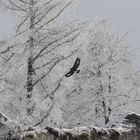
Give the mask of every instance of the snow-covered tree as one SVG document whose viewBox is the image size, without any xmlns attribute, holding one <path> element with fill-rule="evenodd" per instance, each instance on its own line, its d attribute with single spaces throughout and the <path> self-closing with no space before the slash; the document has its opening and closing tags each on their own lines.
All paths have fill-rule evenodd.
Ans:
<svg viewBox="0 0 140 140">
<path fill-rule="evenodd" d="M 67 114 L 65 120 L 69 122 L 70 126 L 74 126 L 79 125 L 79 126 L 86 125 L 93 125 L 102 126 L 105 124 L 109 123 L 110 120 L 114 120 L 120 116 L 125 112 L 132 110 L 132 103 L 131 107 L 127 105 L 135 101 L 133 99 L 135 91 L 131 90 L 133 89 L 138 90 L 138 85 L 134 87 L 132 78 L 127 78 L 132 76 L 133 68 L 130 59 L 130 55 L 132 50 L 130 48 L 126 47 L 122 40 L 124 38 L 110 30 L 105 21 L 106 20 L 101 20 L 101 21 L 90 23 L 87 27 L 84 32 L 81 36 L 81 41 L 83 41 L 83 46 L 81 49 L 81 55 L 82 61 L 80 74 L 74 76 L 77 82 L 76 86 L 68 93 L 66 98 L 68 98 L 67 106 L 64 108 Z M 66 107 L 71 105 L 69 112 Z M 136 79 L 134 80 L 138 83 Z"/>
<path fill-rule="evenodd" d="M 122 42 L 122 38 L 108 29 L 104 20 L 92 23 L 79 23 L 74 21 L 65 23 L 62 17 L 63 11 L 67 9 L 74 0 L 8 0 L 4 2 L 4 6 L 11 10 L 17 15 L 19 24 L 17 25 L 16 34 L 11 40 L 6 41 L 1 41 L 0 54 L 0 99 L 0 110 L 12 119 L 18 120 L 23 126 L 44 126 L 48 125 L 60 127 L 63 126 L 68 127 L 88 125 L 102 125 L 109 123 L 109 121 L 119 116 L 126 110 L 132 109 L 128 104 L 133 101 L 138 101 L 139 83 L 138 78 L 132 69 L 129 55 L 131 51 Z M 78 56 L 81 60 L 79 69 L 80 73 L 74 73 L 71 77 L 67 78 L 65 76 L 66 72 L 70 69 Z"/>
<path fill-rule="evenodd" d="M 79 32 L 83 25 L 79 25 L 78 23 L 74 22 L 62 24 L 59 20 L 64 20 L 57 18 L 62 14 L 65 9 L 70 6 L 73 0 L 10 0 L 4 2 L 4 6 L 11 10 L 16 14 L 19 19 L 19 23 L 16 30 L 16 35 L 4 45 L 0 48 L 1 52 L 0 51 L 2 62 L 2 66 L 8 70 L 4 72 L 2 78 L 5 83 L 5 87 L 3 91 L 3 94 L 7 93 L 9 97 L 7 103 L 4 103 L 3 108 L 8 108 L 8 113 L 12 118 L 20 120 L 25 120 L 28 122 L 22 122 L 36 126 L 41 125 L 45 125 L 44 120 L 48 124 L 58 126 L 57 122 L 62 121 L 60 107 L 63 102 L 63 93 L 67 89 L 61 83 L 64 79 L 65 72 L 69 69 L 68 68 L 67 60 L 71 60 L 75 58 L 76 52 L 77 54 L 79 44 L 74 43 L 78 38 L 80 32 Z M 58 116 L 57 112 L 60 112 Z M 53 114 L 53 118 L 51 114 Z"/>
</svg>

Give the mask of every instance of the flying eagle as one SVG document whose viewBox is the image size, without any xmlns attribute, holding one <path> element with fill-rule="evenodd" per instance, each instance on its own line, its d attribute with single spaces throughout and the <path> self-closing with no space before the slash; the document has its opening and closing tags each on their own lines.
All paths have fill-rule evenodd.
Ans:
<svg viewBox="0 0 140 140">
<path fill-rule="evenodd" d="M 72 69 L 71 67 L 69 72 L 64 75 L 67 77 L 69 77 L 75 73 L 75 72 L 78 73 L 81 71 L 79 69 L 78 71 L 79 64 L 80 66 L 80 60 L 82 60 L 78 57 L 77 57 L 73 66 L 72 65 Z"/>
</svg>

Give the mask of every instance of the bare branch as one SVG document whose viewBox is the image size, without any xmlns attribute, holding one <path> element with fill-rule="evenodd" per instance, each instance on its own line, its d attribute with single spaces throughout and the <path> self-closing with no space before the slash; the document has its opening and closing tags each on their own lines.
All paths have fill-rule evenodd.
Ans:
<svg viewBox="0 0 140 140">
<path fill-rule="evenodd" d="M 117 108 L 131 104 L 135 102 L 140 102 L 140 99 L 135 99 L 135 100 L 123 103 L 116 106 L 113 110 L 113 111 L 117 110 Z"/>
<path fill-rule="evenodd" d="M 23 0 L 18 0 L 18 1 L 28 5 L 29 5 L 31 4 Z"/>
<path fill-rule="evenodd" d="M 51 94 L 53 98 L 55 92 L 60 88 L 61 84 L 61 82 L 62 82 L 64 77 L 66 76 L 64 74 L 61 79 L 58 81 L 57 86 L 52 92 Z M 46 99 L 45 97 L 44 99 Z"/>
<path fill-rule="evenodd" d="M 47 73 L 46 73 L 38 79 L 36 81 L 33 85 L 33 87 L 41 80 L 45 78 L 48 74 L 48 72 L 49 74 L 52 70 L 57 64 L 58 63 L 60 62 L 60 59 L 56 61 L 51 67 Z"/>
<path fill-rule="evenodd" d="M 41 9 L 51 3 L 53 0 L 49 0 L 49 1 L 44 4 L 44 5 L 40 7 Z"/>
<path fill-rule="evenodd" d="M 39 122 L 34 125 L 34 127 L 40 125 L 50 114 L 50 113 L 54 106 L 54 103 L 53 103 L 49 110 L 46 114 Z"/>
<path fill-rule="evenodd" d="M 52 63 L 53 63 L 54 59 L 55 60 L 59 58 L 54 58 L 48 62 L 44 64 L 40 67 L 33 68 L 35 69 L 33 70 L 37 70 L 42 68 Z"/>
<path fill-rule="evenodd" d="M 45 78 L 52 70 L 59 62 L 64 60 L 70 57 L 78 51 L 79 50 L 76 50 L 74 51 L 69 55 L 65 57 L 63 55 L 61 58 L 54 62 L 54 64 L 50 67 L 49 71 L 39 78 L 37 80 L 33 85 L 33 87 L 41 80 Z"/>
<path fill-rule="evenodd" d="M 8 1 L 15 7 L 20 10 L 24 12 L 29 13 L 27 10 L 23 9 L 18 5 L 16 4 L 11 0 Z"/>
<path fill-rule="evenodd" d="M 73 21 L 69 23 L 64 26 L 62 31 L 56 32 L 50 35 L 55 35 L 56 36 L 56 35 L 62 35 L 60 33 L 65 33 L 67 29 L 67 27 L 70 27 L 72 23 L 73 24 L 75 21 Z M 48 34 L 46 36 L 44 36 L 37 42 L 37 44 L 34 44 L 36 46 L 39 45 L 42 41 L 45 40 L 47 37 L 49 37 L 50 34 Z M 83 22 L 83 23 L 80 23 L 80 26 L 78 26 L 77 30 L 84 27 L 84 26 L 87 25 L 88 22 Z M 37 32 L 42 35 L 40 32 Z M 75 28 L 76 29 L 76 28 Z M 74 29 L 73 30 L 74 30 Z M 76 30 L 75 30 L 76 31 Z"/>
<path fill-rule="evenodd" d="M 45 87 L 42 82 L 41 80 L 40 83 L 43 89 L 46 93 L 47 95 L 44 97 L 47 97 L 45 98 L 50 97 L 51 100 L 52 98 L 48 95 L 50 94 L 47 94 L 47 91 Z M 34 72 L 37 78 L 38 80 L 38 77 L 36 73 Z"/>
<path fill-rule="evenodd" d="M 8 62 L 15 54 L 13 52 L 10 57 L 5 59 L 4 60 Z"/>
<path fill-rule="evenodd" d="M 49 8 L 38 20 L 39 21 L 37 21 L 32 25 L 34 26 L 43 20 L 50 11 L 58 6 L 60 2 L 57 3 Z"/>
<path fill-rule="evenodd" d="M 10 51 L 10 49 L 14 48 L 14 44 L 13 46 L 10 46 L 5 50 L 1 52 L 0 53 L 0 54 L 4 54 Z"/>
<path fill-rule="evenodd" d="M 47 25 L 54 20 L 67 8 L 72 2 L 70 2 L 64 6 L 59 12 L 58 14 L 45 23 L 39 27 L 36 31 L 38 31 L 44 27 L 46 25 Z"/>
<path fill-rule="evenodd" d="M 64 38 L 57 39 L 51 42 L 47 45 L 41 50 L 40 51 L 34 58 L 33 62 L 34 64 L 34 62 L 42 53 L 43 52 L 50 46 L 61 40 L 65 38 L 76 31 L 78 30 L 76 29 L 72 31 L 63 37 Z M 69 42 L 71 41 L 66 41 L 64 42 L 59 44 L 54 48 L 51 50 L 46 53 L 48 53 L 55 49 L 56 47 L 68 42 Z M 70 40 L 72 41 L 78 36 L 78 35 L 72 39 Z"/>
<path fill-rule="evenodd" d="M 50 50 L 39 56 L 42 57 L 45 55 L 50 53 L 62 45 L 69 43 L 73 41 L 77 38 L 79 34 L 77 35 L 72 38 L 61 43 L 60 43 Z"/>
<path fill-rule="evenodd" d="M 22 11 L 16 8 L 11 7 L 5 4 L 3 4 L 6 8 L 14 11 Z"/>
<path fill-rule="evenodd" d="M 18 26 L 16 32 L 17 33 L 20 29 L 22 25 L 26 22 L 29 17 L 27 16 Z"/>
</svg>

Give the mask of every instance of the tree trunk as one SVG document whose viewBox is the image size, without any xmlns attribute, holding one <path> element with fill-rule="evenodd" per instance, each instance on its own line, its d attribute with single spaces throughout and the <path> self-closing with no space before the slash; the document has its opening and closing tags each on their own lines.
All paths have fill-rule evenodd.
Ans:
<svg viewBox="0 0 140 140">
<path fill-rule="evenodd" d="M 34 24 L 34 13 L 33 9 L 34 5 L 34 0 L 31 0 L 30 5 L 31 5 L 29 10 L 30 12 L 30 26 L 29 31 L 30 29 L 29 42 L 29 53 L 28 64 L 28 68 L 27 83 L 27 92 L 32 92 L 33 88 L 33 77 L 32 79 L 33 73 L 33 49 L 34 43 L 33 32 L 34 28 L 33 30 L 34 26 L 33 28 Z"/>
<path fill-rule="evenodd" d="M 33 35 L 34 33 L 34 0 L 30 0 L 30 9 L 29 7 L 30 15 L 30 26 L 29 31 L 30 29 L 29 42 L 29 52 L 28 63 L 27 78 L 27 93 L 26 97 L 27 101 L 27 114 L 30 115 L 32 114 L 33 110 L 34 107 L 33 107 L 31 99 L 32 95 L 33 85 L 33 77 L 34 73 L 33 64 L 33 55 L 34 39 Z"/>
<path fill-rule="evenodd" d="M 27 92 L 32 92 L 33 88 L 32 78 L 33 72 L 33 68 L 32 61 L 33 63 L 33 58 L 31 55 L 28 59 L 28 70 L 27 83 Z"/>
<path fill-rule="evenodd" d="M 103 87 L 104 89 L 102 82 L 101 77 L 102 79 L 102 74 L 100 68 L 99 66 L 98 74 L 99 84 L 99 89 L 97 97 L 98 95 L 99 97 L 99 102 L 98 100 L 99 103 L 96 108 L 97 110 L 96 112 L 98 113 L 98 108 L 100 105 L 103 111 L 102 113 L 104 114 L 102 114 L 104 118 L 104 122 L 105 124 L 109 123 L 109 117 L 107 107 L 107 103 L 105 102 L 107 102 L 105 97 L 104 94 Z"/>
</svg>

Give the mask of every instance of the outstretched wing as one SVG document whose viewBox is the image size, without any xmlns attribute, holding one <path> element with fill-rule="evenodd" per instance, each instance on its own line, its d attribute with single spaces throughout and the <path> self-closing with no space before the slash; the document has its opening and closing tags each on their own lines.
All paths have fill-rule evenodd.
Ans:
<svg viewBox="0 0 140 140">
<path fill-rule="evenodd" d="M 80 62 L 80 58 L 78 57 L 75 61 L 75 62 L 72 68 L 75 70 L 77 70 L 78 66 L 79 68 Z"/>
<path fill-rule="evenodd" d="M 69 77 L 74 74 L 75 71 L 73 69 L 69 69 L 71 70 L 66 74 L 64 75 L 67 77 Z"/>
<path fill-rule="evenodd" d="M 69 77 L 74 74 L 75 70 L 76 72 L 80 64 L 80 58 L 78 57 L 75 61 L 74 65 L 73 66 L 67 74 L 64 75 L 67 77 Z"/>
</svg>

